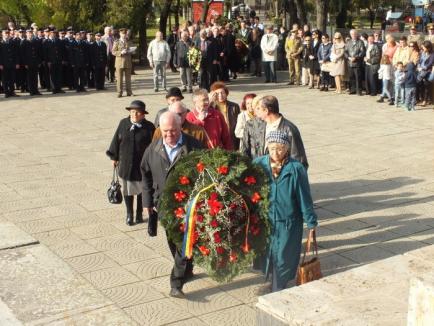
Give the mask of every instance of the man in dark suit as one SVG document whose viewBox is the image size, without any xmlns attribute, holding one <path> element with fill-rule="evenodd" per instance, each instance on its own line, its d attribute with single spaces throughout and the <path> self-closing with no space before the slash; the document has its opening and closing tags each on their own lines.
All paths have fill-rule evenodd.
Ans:
<svg viewBox="0 0 434 326">
<path fill-rule="evenodd" d="M 39 40 L 34 36 L 32 30 L 28 29 L 26 32 L 27 38 L 23 41 L 22 45 L 23 53 L 23 63 L 27 71 L 27 85 L 31 96 L 36 95 L 42 95 L 38 90 L 38 69 L 41 64 L 42 60 L 42 55 L 41 44 Z"/>
<path fill-rule="evenodd" d="M 52 88 L 52 93 L 54 94 L 61 93 L 65 93 L 62 89 L 62 69 L 63 59 L 65 55 L 64 43 L 58 38 L 58 32 L 55 30 L 51 30 L 49 39 L 47 42 L 47 56 L 46 58 L 50 76 Z"/>
<path fill-rule="evenodd" d="M 41 87 L 47 89 L 45 90 L 50 91 L 52 90 L 50 78 L 50 71 L 48 65 L 48 52 L 49 40 L 50 30 L 51 29 L 48 28 L 44 29 L 43 37 L 41 41 L 43 58 L 42 69 L 40 76 L 41 82 Z"/>
<path fill-rule="evenodd" d="M 72 29 L 72 27 L 68 27 L 67 31 L 66 32 L 65 37 L 63 40 L 65 51 L 64 63 L 63 68 L 63 76 L 64 86 L 69 88 L 67 89 L 71 90 L 74 89 L 74 80 L 73 71 L 70 60 L 72 43 L 74 42 L 74 32 Z"/>
<path fill-rule="evenodd" d="M 82 39 L 81 33 L 78 31 L 75 35 L 75 41 L 71 44 L 70 60 L 74 75 L 74 86 L 77 92 L 86 92 L 85 86 L 86 82 L 86 68 L 89 63 L 89 57 L 87 44 Z"/>
<path fill-rule="evenodd" d="M 199 149 L 203 147 L 199 141 L 181 131 L 181 118 L 176 114 L 172 112 L 164 112 L 160 118 L 160 129 L 162 133 L 162 138 L 153 141 L 146 150 L 143 156 L 141 164 L 141 168 L 143 183 L 143 205 L 148 211 L 148 215 L 155 214 L 155 208 L 158 208 L 160 197 L 164 189 L 167 177 L 181 157 L 184 156 L 194 149 Z M 174 258 L 174 266 L 171 273 L 170 280 L 171 287 L 170 296 L 180 298 L 184 297 L 182 290 L 183 285 L 192 275 L 193 266 L 192 261 L 183 257 L 179 248 L 170 240 L 168 240 L 169 247 Z"/>
<path fill-rule="evenodd" d="M 208 38 L 206 31 L 200 31 L 200 38 L 196 40 L 195 46 L 201 51 L 200 76 L 200 87 L 205 89 L 210 90 L 210 86 L 217 78 L 217 70 L 219 55 L 219 47 L 218 43 L 216 39 L 212 37 Z"/>
<path fill-rule="evenodd" d="M 19 67 L 19 55 L 17 46 L 15 41 L 11 39 L 9 30 L 3 30 L 2 35 L 3 40 L 0 43 L 0 70 L 2 70 L 2 82 L 6 99 L 7 98 L 13 96 L 19 96 L 15 94 L 15 86 L 14 86 L 16 75 L 16 71 Z"/>
<path fill-rule="evenodd" d="M 101 33 L 96 33 L 95 36 L 96 39 L 92 47 L 91 57 L 91 61 L 95 77 L 95 84 L 96 90 L 104 90 L 105 76 L 105 71 L 107 63 L 107 48 L 106 43 L 101 40 Z"/>
<path fill-rule="evenodd" d="M 21 27 L 18 32 L 18 37 L 14 38 L 17 43 L 18 52 L 19 58 L 19 68 L 17 69 L 16 84 L 16 90 L 20 89 L 21 93 L 22 93 L 26 92 L 28 88 L 27 83 L 27 70 L 23 62 L 24 60 L 24 42 L 26 39 L 25 34 L 25 30 Z"/>
</svg>

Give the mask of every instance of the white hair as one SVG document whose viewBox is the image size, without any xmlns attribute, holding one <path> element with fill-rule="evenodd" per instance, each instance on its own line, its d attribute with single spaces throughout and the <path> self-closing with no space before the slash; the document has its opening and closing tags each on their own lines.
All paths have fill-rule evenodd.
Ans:
<svg viewBox="0 0 434 326">
<path fill-rule="evenodd" d="M 166 111 L 160 116 L 159 121 L 160 126 L 164 124 L 165 123 L 171 123 L 173 120 L 175 123 L 175 125 L 181 129 L 182 123 L 182 121 L 178 114 L 168 111 Z"/>
<path fill-rule="evenodd" d="M 180 107 L 185 113 L 188 109 L 187 107 L 183 102 L 179 101 L 176 101 L 172 103 L 168 106 L 168 111 L 175 113 L 178 113 L 174 110 L 178 107 Z"/>
</svg>

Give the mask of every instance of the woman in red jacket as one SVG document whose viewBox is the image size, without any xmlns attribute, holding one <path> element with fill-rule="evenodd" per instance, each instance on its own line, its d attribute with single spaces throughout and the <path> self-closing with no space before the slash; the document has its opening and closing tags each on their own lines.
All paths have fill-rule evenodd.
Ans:
<svg viewBox="0 0 434 326">
<path fill-rule="evenodd" d="M 193 102 L 194 108 L 186 115 L 186 120 L 193 124 L 203 127 L 207 133 L 209 138 L 209 143 L 208 147 L 211 148 L 219 147 L 228 150 L 233 150 L 233 143 L 226 123 L 224 117 L 221 112 L 211 107 L 209 102 L 208 93 L 205 89 L 198 89 L 193 92 Z"/>
</svg>

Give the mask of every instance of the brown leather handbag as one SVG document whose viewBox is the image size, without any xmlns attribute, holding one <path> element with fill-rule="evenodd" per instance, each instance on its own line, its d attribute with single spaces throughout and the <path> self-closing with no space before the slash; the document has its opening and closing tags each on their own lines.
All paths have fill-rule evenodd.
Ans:
<svg viewBox="0 0 434 326">
<path fill-rule="evenodd" d="M 318 256 L 318 248 L 316 239 L 316 235 L 315 231 L 309 233 L 309 236 L 307 240 L 304 253 L 303 258 L 299 266 L 297 271 L 296 282 L 297 285 L 301 285 L 312 281 L 320 279 L 322 276 L 320 262 Z M 311 250 L 311 244 L 312 246 L 313 256 L 310 260 L 306 261 L 306 253 L 309 253 Z"/>
</svg>

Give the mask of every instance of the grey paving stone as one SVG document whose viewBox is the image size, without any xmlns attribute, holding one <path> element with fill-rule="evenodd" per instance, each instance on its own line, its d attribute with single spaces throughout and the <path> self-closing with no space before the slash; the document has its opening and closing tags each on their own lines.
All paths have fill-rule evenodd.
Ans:
<svg viewBox="0 0 434 326">
<path fill-rule="evenodd" d="M 158 257 L 158 254 L 153 251 L 149 248 L 145 246 L 140 244 L 136 244 L 136 245 L 128 248 L 128 250 L 122 249 L 124 248 L 106 251 L 106 254 L 121 265 L 125 265 L 141 261 L 153 259 Z"/>
<path fill-rule="evenodd" d="M 98 238 L 92 239 L 86 241 L 95 248 L 100 251 L 110 251 L 121 250 L 127 251 L 131 247 L 133 247 L 139 243 L 132 238 L 122 233 L 117 234 L 105 237 Z"/>
<path fill-rule="evenodd" d="M 155 258 L 144 261 L 138 263 L 134 263 L 129 265 L 125 265 L 124 267 L 143 280 L 146 280 L 167 275 L 170 275 L 174 262 L 162 257 L 160 258 Z"/>
<path fill-rule="evenodd" d="M 184 309 L 173 302 L 169 299 L 163 299 L 155 301 L 146 303 L 124 309 L 128 315 L 129 315 L 137 322 L 142 325 L 157 326 L 162 325 L 181 320 L 186 319 L 193 317 L 191 314 Z"/>
<path fill-rule="evenodd" d="M 119 267 L 106 268 L 108 269 L 99 270 L 88 273 L 82 275 L 87 279 L 99 289 L 103 289 L 102 290 L 127 284 L 137 282 L 140 280 L 129 272 L 123 268 Z"/>
<path fill-rule="evenodd" d="M 134 283 L 112 288 L 108 289 L 102 291 L 105 295 L 113 301 L 117 303 L 120 307 L 124 308 L 141 304 L 165 298 L 165 296 L 151 287 L 145 283 L 141 282 L 139 283 Z"/>
<path fill-rule="evenodd" d="M 239 326 L 252 325 L 256 325 L 256 315 L 255 310 L 250 307 L 246 305 L 240 305 L 242 306 L 237 306 L 223 310 L 217 311 L 200 317 L 206 322 L 206 324 L 211 326 L 226 325 L 235 325 Z"/>
<path fill-rule="evenodd" d="M 94 254 L 90 254 L 66 259 L 65 261 L 71 266 L 79 273 L 83 273 L 119 266 L 104 254 L 102 253 L 96 253 Z"/>
<path fill-rule="evenodd" d="M 97 224 L 92 224 L 79 227 L 75 228 L 72 228 L 71 231 L 78 235 L 81 239 L 89 239 L 102 237 L 120 234 L 120 231 L 116 228 L 109 224 L 103 223 L 99 223 Z"/>
<path fill-rule="evenodd" d="M 49 248 L 59 256 L 63 258 L 68 258 L 85 255 L 94 253 L 98 252 L 94 248 L 82 240 L 77 241 L 57 242 L 49 245 Z"/>
</svg>

